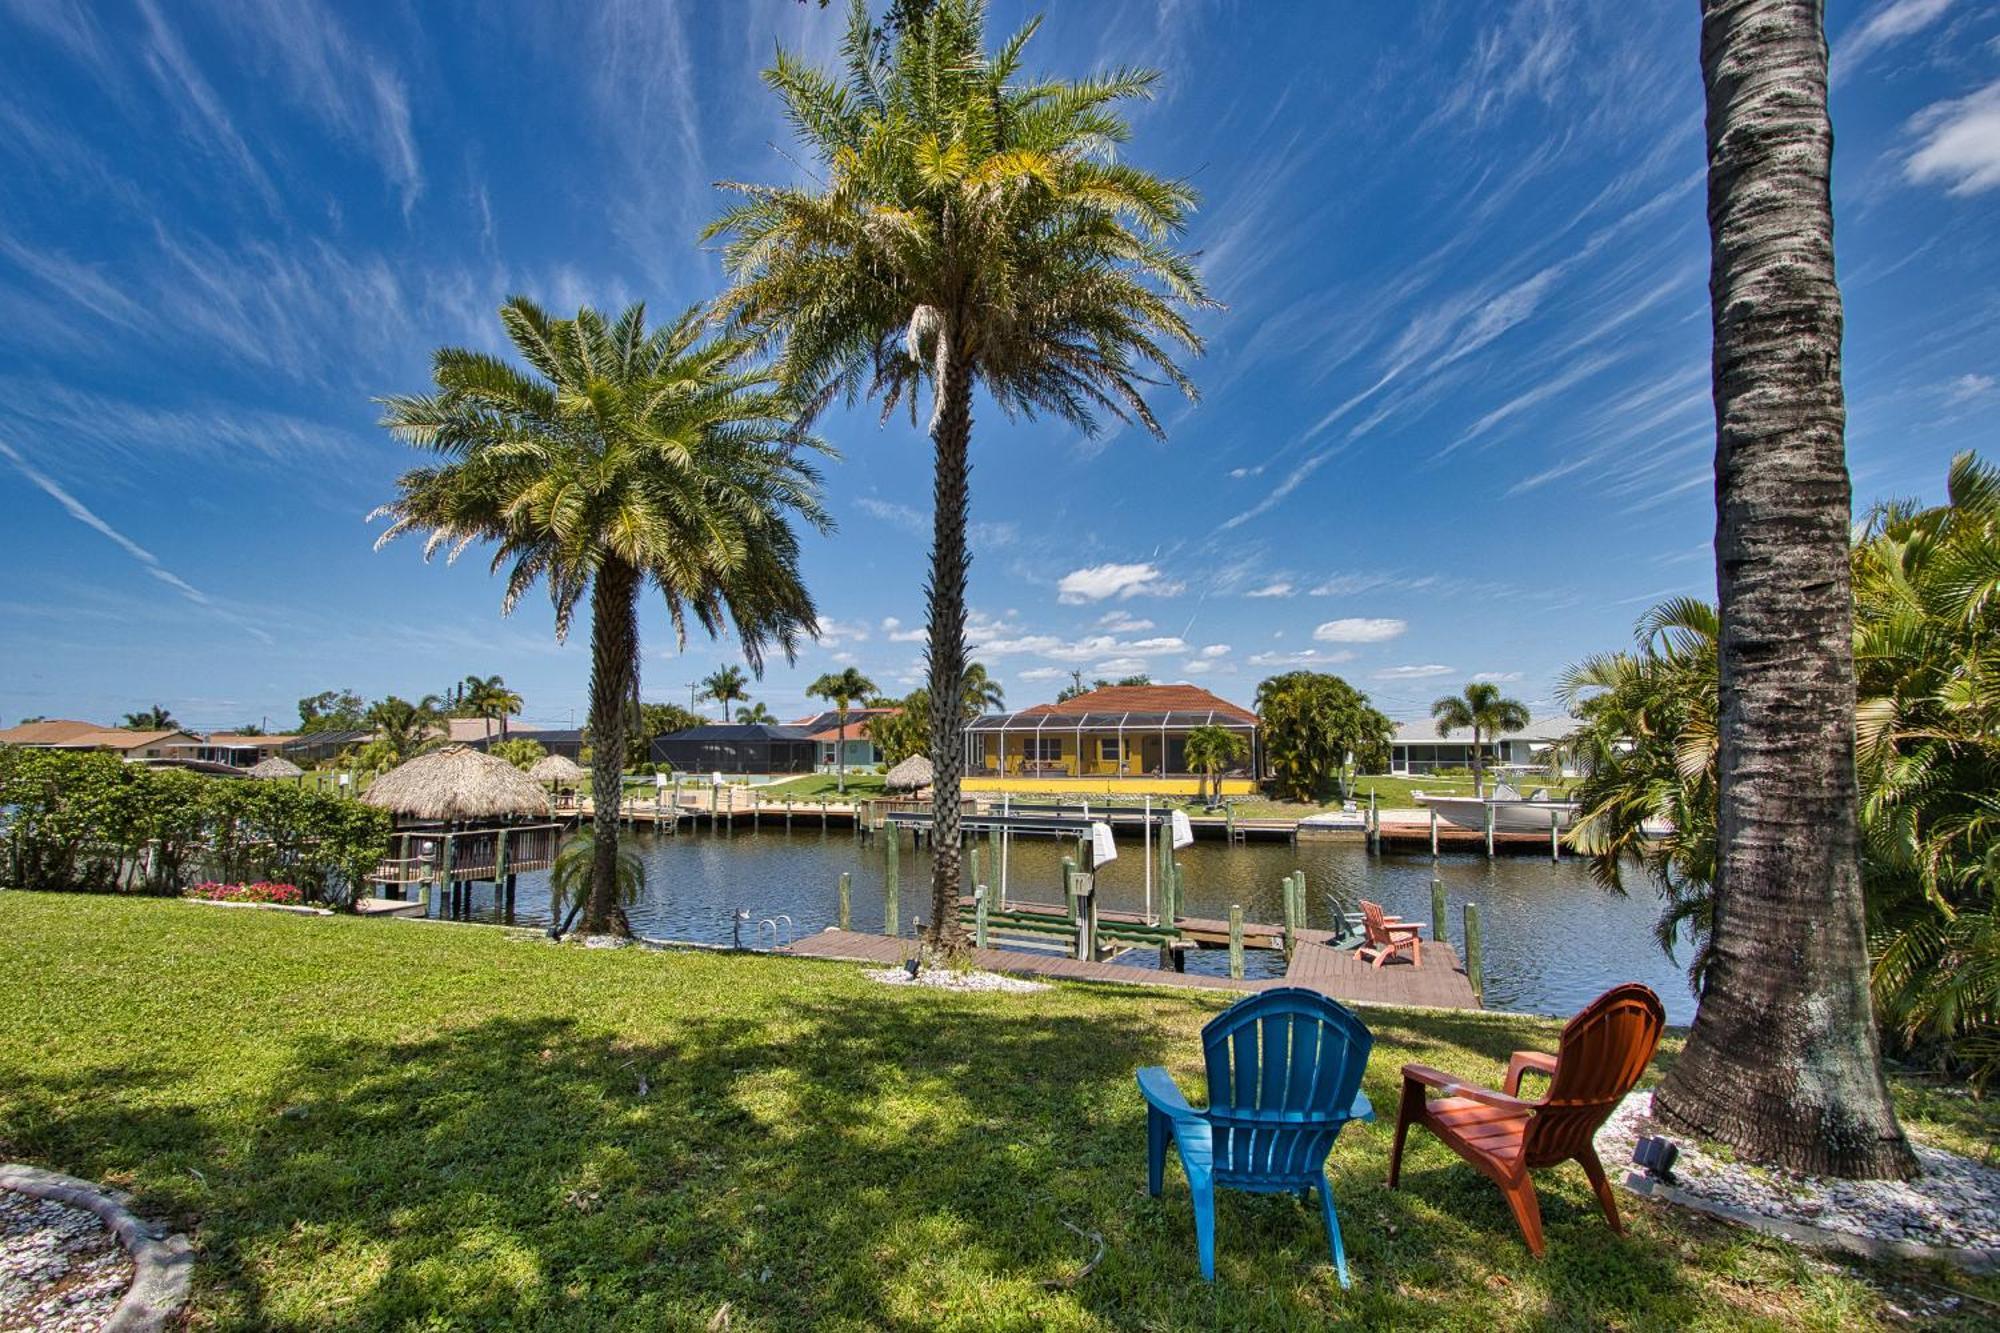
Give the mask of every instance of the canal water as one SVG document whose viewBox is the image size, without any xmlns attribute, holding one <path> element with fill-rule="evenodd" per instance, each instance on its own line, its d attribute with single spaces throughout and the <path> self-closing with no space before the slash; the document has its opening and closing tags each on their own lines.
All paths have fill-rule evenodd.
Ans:
<svg viewBox="0 0 2000 1333">
<path fill-rule="evenodd" d="M 1392 915 L 1429 922 L 1433 871 L 1446 891 L 1448 941 L 1462 953 L 1464 904 L 1477 903 L 1481 920 L 1486 1005 L 1491 1008 L 1568 1015 L 1615 982 L 1641 980 L 1661 995 L 1672 1023 L 1690 1022 L 1695 1007 L 1685 977 L 1686 948 L 1677 964 L 1661 952 L 1652 933 L 1659 903 L 1641 875 L 1634 873 L 1627 897 L 1602 889 L 1581 860 L 1518 855 L 1371 855 L 1360 842 L 1229 843 L 1204 841 L 1180 850 L 1187 916 L 1226 918 L 1231 904 L 1241 904 L 1247 921 L 1282 922 L 1281 880 L 1296 869 L 1307 873 L 1309 926 L 1332 926 L 1331 898 L 1379 900 Z M 858 843 L 850 830 L 766 829 L 684 833 L 674 836 L 627 832 L 646 866 L 646 890 L 627 913 L 637 933 L 658 938 L 769 947 L 775 921 L 781 942 L 837 923 L 839 874 L 851 872 L 852 928 L 872 932 L 882 929 L 887 836 Z M 1073 842 L 1022 837 L 1013 843 L 1007 859 L 1008 898 L 1060 904 L 1060 859 L 1074 850 Z M 1137 837 L 1120 837 L 1120 857 L 1098 871 L 1101 905 L 1108 910 L 1142 910 L 1145 905 L 1145 859 Z M 902 933 L 929 914 L 929 856 L 904 842 L 898 852 Z M 516 894 L 516 923 L 543 926 L 549 923 L 547 875 L 522 875 Z M 1245 964 L 1250 975 L 1282 976 L 1284 960 L 1274 951 L 1248 951 Z M 1199 950 L 1189 957 L 1188 970 L 1226 974 L 1226 950 Z M 479 885 L 471 908 L 475 920 L 499 920 L 490 885 Z M 1158 966 L 1157 952 L 1138 949 L 1124 960 L 1136 967 Z M 998 887 L 991 851 L 981 838 L 984 879 Z"/>
</svg>

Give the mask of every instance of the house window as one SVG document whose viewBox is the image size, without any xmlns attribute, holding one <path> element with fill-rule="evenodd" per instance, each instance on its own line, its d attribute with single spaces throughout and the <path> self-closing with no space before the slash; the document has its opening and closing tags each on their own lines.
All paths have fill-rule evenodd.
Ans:
<svg viewBox="0 0 2000 1333">
<path fill-rule="evenodd" d="M 1108 763 L 1116 763 L 1123 760 L 1122 737 L 1099 738 L 1098 742 L 1099 760 Z"/>
<path fill-rule="evenodd" d="M 1026 758 L 1033 761 L 1048 762 L 1061 761 L 1063 754 L 1062 741 L 1061 737 L 1028 737 L 1024 743 L 1024 753 Z"/>
</svg>

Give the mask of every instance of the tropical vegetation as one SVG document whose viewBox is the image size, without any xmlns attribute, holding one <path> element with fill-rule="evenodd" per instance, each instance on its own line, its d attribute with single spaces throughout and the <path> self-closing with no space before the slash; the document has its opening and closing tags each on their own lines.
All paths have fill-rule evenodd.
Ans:
<svg viewBox="0 0 2000 1333">
<path fill-rule="evenodd" d="M 126 764 L 114 754 L 0 747 L 0 884 L 22 889 L 119 891 L 172 895 L 198 880 L 237 883 L 267 880 L 294 883 L 313 901 L 345 901 L 388 850 L 389 815 L 345 797 L 280 782 L 220 780 L 180 770 Z"/>
<path fill-rule="evenodd" d="M 894 710 L 870 716 L 863 725 L 870 739 L 882 751 L 885 764 L 891 767 L 912 755 L 927 754 L 932 737 L 930 691 L 920 686 L 901 699 L 871 697 L 869 706 Z M 987 712 L 1004 707 L 1004 690 L 981 662 L 968 663 L 961 691 L 960 727 Z"/>
<path fill-rule="evenodd" d="M 520 713 L 525 704 L 522 697 L 507 686 L 500 675 L 484 676 L 468 675 L 458 690 L 458 706 L 466 715 L 483 719 L 488 723 L 486 737 L 490 740 L 493 734 L 493 724 L 497 721 L 499 734 L 503 740 L 507 738 L 509 717 Z"/>
<path fill-rule="evenodd" d="M 163 705 L 155 704 L 149 708 L 138 712 L 125 714 L 121 726 L 126 729 L 144 731 L 172 730 L 180 726 Z"/>
<path fill-rule="evenodd" d="M 381 543 L 410 532 L 424 533 L 426 554 L 491 545 L 493 571 L 505 574 L 504 614 L 538 583 L 547 587 L 560 639 L 588 596 L 591 640 L 589 720 L 594 789 L 617 790 L 639 678 L 639 600 L 648 587 L 662 598 L 677 639 L 684 642 L 690 620 L 712 635 L 729 625 L 754 670 L 772 646 L 791 658 L 799 635 L 816 630 L 814 606 L 799 577 L 796 523 L 826 527 L 812 455 L 824 447 L 797 432 L 797 403 L 747 360 L 753 347 L 740 337 L 712 336 L 696 311 L 652 331 L 638 303 L 612 321 L 586 306 L 572 319 L 556 319 L 525 298 L 515 296 L 501 308 L 501 324 L 524 366 L 486 353 L 445 347 L 433 356 L 434 393 L 385 397 L 384 424 L 394 435 L 435 460 L 400 477 L 397 498 L 377 512 L 392 519 Z M 612 928 L 618 879 L 616 804 L 602 803 L 595 812 L 595 863 L 585 929 Z"/>
<path fill-rule="evenodd" d="M 971 411 L 975 384 L 1007 415 L 1050 415 L 1092 433 L 1106 416 L 1164 433 L 1141 391 L 1158 379 L 1195 393 L 1173 356 L 1202 346 L 1184 312 L 1208 302 L 1192 260 L 1171 247 L 1196 203 L 1192 187 L 1147 173 L 1129 161 L 1120 104 L 1150 95 L 1156 74 L 1125 69 L 1074 81 L 1028 74 L 1021 64 L 1038 19 L 989 52 L 982 0 L 941 0 L 928 8 L 912 5 L 892 34 L 872 24 L 863 4 L 852 9 L 839 71 L 817 69 L 782 49 L 764 77 L 782 100 L 810 164 L 788 185 L 731 184 L 740 197 L 706 232 L 722 239 L 731 284 L 716 304 L 729 323 L 775 347 L 781 372 L 811 409 L 864 393 L 916 417 L 924 390 L 932 395 L 928 427 L 934 451 L 933 532 L 927 599 L 928 691 L 935 700 L 957 696 L 965 680 Z M 959 822 L 964 736 L 948 710 L 933 709 L 928 755 L 935 765 L 931 924 L 933 945 L 954 950 L 964 942 L 956 905 L 962 882 Z"/>
<path fill-rule="evenodd" d="M 1248 761 L 1251 749 L 1248 739 L 1242 733 L 1218 726 L 1204 725 L 1187 732 L 1184 743 L 1184 759 L 1189 768 L 1203 775 L 1203 799 L 1212 806 L 1220 801 L 1222 794 L 1222 775 L 1229 769 Z"/>
<path fill-rule="evenodd" d="M 548 751 L 541 743 L 531 739 L 518 738 L 497 740 L 491 743 L 488 748 L 489 753 L 525 771 L 547 755 Z"/>
<path fill-rule="evenodd" d="M 1367 696 L 1336 675 L 1300 670 L 1268 678 L 1258 685 L 1256 700 L 1260 735 L 1276 794 L 1289 800 L 1318 801 L 1337 788 L 1346 789 L 1350 762 L 1365 770 L 1384 768 L 1395 723 L 1373 707 Z"/>
<path fill-rule="evenodd" d="M 2000 799 L 2000 675 L 1990 651 L 2000 618 L 2000 472 L 1969 454 L 1954 460 L 1944 505 L 1882 504 L 1857 531 L 1852 551 L 1862 860 L 1875 1006 L 1892 1049 L 1984 1085 L 2000 1073 Z M 1715 933 L 1718 791 L 1718 615 L 1706 603 L 1681 598 L 1656 607 L 1639 622 L 1634 650 L 1592 658 L 1570 669 L 1560 688 L 1585 723 L 1569 743 L 1585 772 L 1574 793 L 1584 807 L 1572 840 L 1606 883 L 1618 887 L 1625 864 L 1640 864 L 1663 896 L 1659 933 L 1663 947 L 1691 946 L 1691 979 L 1702 982 Z"/>
<path fill-rule="evenodd" d="M 732 701 L 748 699 L 748 679 L 740 667 L 725 664 L 699 682 L 702 697 L 719 703 L 723 706 L 725 722 L 732 721 L 730 709 Z"/>
<path fill-rule="evenodd" d="M 1496 683 L 1475 681 L 1466 685 L 1458 695 L 1444 696 L 1434 701 L 1431 710 L 1439 737 L 1448 737 L 1458 731 L 1471 730 L 1471 764 L 1475 796 L 1484 796 L 1485 753 L 1483 743 L 1496 739 L 1501 733 L 1523 729 L 1529 724 L 1530 714 L 1526 705 L 1504 696 Z"/>
</svg>

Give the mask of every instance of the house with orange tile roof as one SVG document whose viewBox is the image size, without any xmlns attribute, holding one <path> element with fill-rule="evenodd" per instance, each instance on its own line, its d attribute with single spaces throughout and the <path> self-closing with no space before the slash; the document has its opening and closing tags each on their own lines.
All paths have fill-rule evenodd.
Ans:
<svg viewBox="0 0 2000 1333">
<path fill-rule="evenodd" d="M 154 760 L 171 758 L 173 747 L 183 743 L 199 743 L 200 738 L 180 729 L 138 731 L 107 727 L 88 722 L 66 719 L 50 719 L 0 730 L 0 746 L 9 745 L 27 748 L 114 752 L 133 760 Z"/>
<path fill-rule="evenodd" d="M 845 750 L 845 767 L 850 771 L 866 771 L 884 762 L 885 755 L 869 734 L 868 723 L 871 718 L 901 713 L 900 707 L 849 707 L 844 728 L 837 710 L 827 710 L 796 720 L 788 725 L 805 731 L 817 746 L 816 769 L 822 772 L 834 772 L 841 762 L 839 751 Z"/>
<path fill-rule="evenodd" d="M 1224 794 L 1253 794 L 1263 766 L 1257 714 L 1196 685 L 1108 685 L 1064 700 L 1018 711 L 984 715 L 968 724 L 965 789 L 1046 792 L 1101 792 L 1167 795 L 1197 795 L 1202 778 L 1185 763 L 1187 735 L 1198 727 L 1217 726 L 1242 734 L 1250 747 L 1247 762 L 1223 778 Z"/>
</svg>

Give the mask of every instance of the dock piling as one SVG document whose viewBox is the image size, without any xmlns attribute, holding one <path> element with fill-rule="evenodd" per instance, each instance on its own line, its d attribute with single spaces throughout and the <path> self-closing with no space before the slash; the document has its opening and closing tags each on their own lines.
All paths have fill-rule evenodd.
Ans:
<svg viewBox="0 0 2000 1333">
<path fill-rule="evenodd" d="M 1076 916 L 1076 863 L 1071 857 L 1063 857 L 1061 864 L 1061 869 L 1065 900 L 1065 912 L 1073 922 Z"/>
<path fill-rule="evenodd" d="M 1434 806 L 1428 809 L 1429 819 L 1430 851 L 1434 860 L 1439 856 L 1438 813 Z"/>
<path fill-rule="evenodd" d="M 899 840 L 893 835 L 886 844 L 884 933 L 891 936 L 899 935 L 898 911 L 899 893 Z"/>
<path fill-rule="evenodd" d="M 844 931 L 850 929 L 851 919 L 851 872 L 841 872 L 838 882 L 838 905 L 837 918 L 839 929 Z"/>
<path fill-rule="evenodd" d="M 1560 853 L 1559 812 L 1552 808 L 1550 812 L 1550 848 L 1552 862 L 1560 863 Z"/>
<path fill-rule="evenodd" d="M 1489 803 L 1484 806 L 1484 823 L 1485 849 L 1487 857 L 1491 859 L 1495 853 L 1495 814 L 1494 807 Z"/>
<path fill-rule="evenodd" d="M 989 906 L 987 885 L 981 884 L 974 889 L 975 921 L 974 941 L 977 948 L 984 949 L 988 947 L 988 920 Z"/>
<path fill-rule="evenodd" d="M 1447 920 L 1447 907 L 1444 889 L 1441 880 L 1434 867 L 1434 872 L 1431 882 L 1431 920 L 1433 924 L 1433 937 L 1436 942 L 1443 943 L 1448 941 Z"/>
<path fill-rule="evenodd" d="M 1479 913 L 1476 903 L 1467 902 L 1464 909 L 1465 961 L 1466 974 L 1476 997 L 1483 1003 L 1483 959 Z"/>
<path fill-rule="evenodd" d="M 1229 914 L 1229 946 L 1228 964 L 1230 978 L 1239 980 L 1244 977 L 1243 909 L 1240 904 L 1232 904 Z"/>
</svg>

